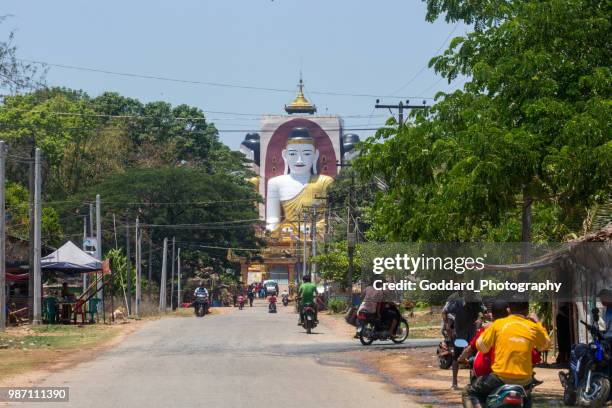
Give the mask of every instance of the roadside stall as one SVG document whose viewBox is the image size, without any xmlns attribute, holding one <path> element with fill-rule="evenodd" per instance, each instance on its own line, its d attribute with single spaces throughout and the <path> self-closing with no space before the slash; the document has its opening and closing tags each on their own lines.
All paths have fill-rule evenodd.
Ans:
<svg viewBox="0 0 612 408">
<path fill-rule="evenodd" d="M 68 240 L 62 247 L 41 259 L 41 270 L 48 280 L 53 277 L 62 282 L 61 287 L 58 286 L 56 290 L 52 290 L 53 285 L 47 285 L 48 290 L 43 295 L 43 320 L 49 323 L 68 323 L 72 322 L 76 324 L 79 317 L 82 323 L 88 322 L 94 322 L 103 299 L 98 294 L 104 287 L 104 275 L 102 274 L 103 264 Z M 78 295 L 72 288 L 84 273 L 90 274 L 93 279 L 87 279 L 92 283 Z"/>
</svg>

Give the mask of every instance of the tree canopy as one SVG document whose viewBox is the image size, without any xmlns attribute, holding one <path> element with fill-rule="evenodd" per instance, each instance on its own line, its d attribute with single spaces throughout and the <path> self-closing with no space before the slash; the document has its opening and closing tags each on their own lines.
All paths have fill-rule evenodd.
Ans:
<svg viewBox="0 0 612 408">
<path fill-rule="evenodd" d="M 533 209 L 533 240 L 559 239 L 580 228 L 589 207 L 610 198 L 612 153 L 610 92 L 612 88 L 610 29 L 611 3 L 603 1 L 574 0 L 461 2 L 430 0 L 428 19 L 444 14 L 450 20 L 476 24 L 475 30 L 465 36 L 454 38 L 446 51 L 429 62 L 437 72 L 451 81 L 461 74 L 470 78 L 462 90 L 436 96 L 439 100 L 431 109 L 413 115 L 413 122 L 398 129 L 384 129 L 364 144 L 364 154 L 356 163 L 363 179 L 380 176 L 390 187 L 385 193 L 379 193 L 372 211 L 379 237 L 397 240 L 502 240 L 517 241 L 523 238 L 521 216 Z"/>
</svg>

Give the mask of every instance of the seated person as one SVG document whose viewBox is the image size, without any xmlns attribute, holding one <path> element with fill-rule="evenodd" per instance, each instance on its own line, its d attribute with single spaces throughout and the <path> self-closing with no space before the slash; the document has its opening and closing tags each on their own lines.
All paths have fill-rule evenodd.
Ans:
<svg viewBox="0 0 612 408">
<path fill-rule="evenodd" d="M 73 300 L 75 299 L 75 295 L 71 293 L 67 282 L 63 282 L 61 292 L 61 298 L 63 298 L 65 300 Z"/>
</svg>

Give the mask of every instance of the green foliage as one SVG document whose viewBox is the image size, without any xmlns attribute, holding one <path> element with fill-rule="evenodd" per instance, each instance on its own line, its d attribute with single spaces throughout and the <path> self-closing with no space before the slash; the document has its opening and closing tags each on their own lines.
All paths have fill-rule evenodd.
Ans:
<svg viewBox="0 0 612 408">
<path fill-rule="evenodd" d="M 526 193 L 533 198 L 533 241 L 563 239 L 565 235 L 580 228 L 587 209 L 609 197 L 612 177 L 612 141 L 610 92 L 612 88 L 611 55 L 608 42 L 611 11 L 609 2 L 547 0 L 539 2 L 452 2 L 432 0 L 428 2 L 430 18 L 443 13 L 450 19 L 478 23 L 475 32 L 454 39 L 444 54 L 433 59 L 429 64 L 450 81 L 461 75 L 471 76 L 463 90 L 438 96 L 439 100 L 431 109 L 414 115 L 414 122 L 399 129 L 385 129 L 364 144 L 364 155 L 355 163 L 364 180 L 379 175 L 390 188 L 377 196 L 371 215 L 377 227 L 370 233 L 376 238 L 419 241 L 520 240 L 521 203 Z"/>
<path fill-rule="evenodd" d="M 226 258 L 227 250 L 223 247 L 252 248 L 257 246 L 253 225 L 258 216 L 254 203 L 260 199 L 247 182 L 225 175 L 210 174 L 204 169 L 197 167 L 167 167 L 158 168 L 135 168 L 110 175 L 78 196 L 78 201 L 92 200 L 99 193 L 103 198 L 103 207 L 106 214 L 117 214 L 121 217 L 127 210 L 132 221 L 138 216 L 145 232 L 156 243 L 161 243 L 164 237 L 174 236 L 182 249 L 183 277 L 193 276 L 197 270 L 210 266 L 220 273 L 230 266 Z M 106 242 L 113 242 L 113 229 L 108 229 L 105 238 Z M 159 262 L 160 250 L 154 250 L 155 261 Z M 119 237 L 125 235 L 124 228 L 119 227 Z M 125 203 L 139 203 L 127 209 Z M 225 224 L 228 219 L 241 222 Z M 70 212 L 68 204 L 62 211 Z M 237 250 L 236 255 L 246 255 Z M 175 227 L 178 223 L 186 227 Z M 160 271 L 156 266 L 155 273 Z M 80 226 L 72 226 L 75 230 Z"/>
<path fill-rule="evenodd" d="M 341 313 L 345 311 L 347 307 L 347 304 L 345 300 L 338 299 L 334 298 L 332 298 L 327 302 L 327 306 L 332 313 Z"/>
<path fill-rule="evenodd" d="M 318 271 L 324 279 L 339 283 L 344 287 L 347 283 L 348 265 L 347 244 L 345 240 L 342 242 L 336 242 L 330 245 L 327 252 L 310 258 L 312 262 L 316 262 Z M 362 263 L 362 258 L 359 244 L 355 249 L 353 261 L 354 263 L 354 268 L 352 277 L 354 282 L 359 281 Z"/>
</svg>

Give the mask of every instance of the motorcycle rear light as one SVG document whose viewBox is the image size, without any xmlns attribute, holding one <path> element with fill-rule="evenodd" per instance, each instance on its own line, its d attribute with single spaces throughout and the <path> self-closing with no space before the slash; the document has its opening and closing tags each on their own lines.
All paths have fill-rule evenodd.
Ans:
<svg viewBox="0 0 612 408">
<path fill-rule="evenodd" d="M 509 405 L 514 405 L 521 406 L 523 402 L 523 398 L 520 395 L 513 393 L 506 395 L 503 400 L 503 403 Z"/>
<path fill-rule="evenodd" d="M 360 320 L 366 320 L 366 318 L 365 314 L 358 314 L 357 317 Z"/>
</svg>

